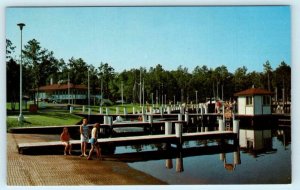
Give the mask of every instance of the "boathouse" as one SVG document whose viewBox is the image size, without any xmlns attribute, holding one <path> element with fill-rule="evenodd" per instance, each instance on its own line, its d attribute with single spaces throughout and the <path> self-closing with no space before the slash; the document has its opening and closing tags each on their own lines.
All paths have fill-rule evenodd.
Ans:
<svg viewBox="0 0 300 190">
<path fill-rule="evenodd" d="M 238 112 L 239 115 L 253 116 L 262 115 L 270 115 L 271 113 L 271 95 L 273 95 L 273 93 L 267 90 L 259 88 L 251 88 L 249 89 L 235 93 L 234 96 L 237 96 Z"/>
<path fill-rule="evenodd" d="M 52 84 L 44 86 L 39 87 L 37 96 L 39 99 L 48 100 L 54 101 L 58 103 L 67 103 L 70 98 L 71 103 L 74 104 L 81 104 L 86 102 L 88 97 L 88 89 L 86 85 L 82 84 L 77 85 L 75 84 L 70 83 L 69 85 L 67 84 L 61 84 L 57 83 L 59 84 Z M 100 98 L 98 97 L 94 97 L 98 99 Z M 95 96 L 91 97 L 92 98 Z"/>
</svg>

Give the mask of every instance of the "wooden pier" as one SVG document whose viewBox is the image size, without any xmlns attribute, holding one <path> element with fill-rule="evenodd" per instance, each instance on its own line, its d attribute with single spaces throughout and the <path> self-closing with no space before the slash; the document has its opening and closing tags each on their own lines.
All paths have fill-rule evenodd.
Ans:
<svg viewBox="0 0 300 190">
<path fill-rule="evenodd" d="M 151 135 L 135 136 L 123 137 L 109 138 L 105 138 L 97 139 L 101 146 L 108 144 L 112 144 L 115 146 L 123 146 L 137 144 L 143 144 L 164 143 L 168 143 L 172 144 L 181 145 L 185 141 L 191 140 L 210 139 L 231 139 L 236 140 L 238 135 L 230 131 L 210 131 L 208 132 L 186 133 L 179 134 L 159 135 Z M 25 143 L 21 143 L 17 144 L 19 153 L 21 154 L 27 149 L 44 148 L 51 147 L 64 146 L 60 141 L 53 141 L 49 142 L 43 142 Z M 71 140 L 72 145 L 80 145 L 81 141 L 79 140 Z"/>
</svg>

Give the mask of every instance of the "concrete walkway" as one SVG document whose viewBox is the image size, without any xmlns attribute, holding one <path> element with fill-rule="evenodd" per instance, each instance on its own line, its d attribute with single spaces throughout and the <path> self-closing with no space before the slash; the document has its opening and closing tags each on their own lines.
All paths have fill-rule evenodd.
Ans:
<svg viewBox="0 0 300 190">
<path fill-rule="evenodd" d="M 165 184 L 165 183 L 151 176 L 131 168 L 125 163 L 106 159 L 102 161 L 96 160 L 87 160 L 78 156 L 50 155 L 22 155 L 17 152 L 17 142 L 35 142 L 43 140 L 47 141 L 58 138 L 55 136 L 47 135 L 47 139 L 45 135 L 17 134 L 7 133 L 7 186 L 31 186 L 54 185 L 52 186 L 61 185 L 148 185 L 156 185 Z"/>
</svg>

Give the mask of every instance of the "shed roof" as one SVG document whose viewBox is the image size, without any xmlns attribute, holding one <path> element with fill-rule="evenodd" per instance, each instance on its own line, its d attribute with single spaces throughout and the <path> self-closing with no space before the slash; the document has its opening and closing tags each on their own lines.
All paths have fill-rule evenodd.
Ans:
<svg viewBox="0 0 300 190">
<path fill-rule="evenodd" d="M 254 95 L 273 95 L 274 93 L 264 89 L 260 88 L 252 88 L 239 92 L 235 93 L 234 96 L 239 96 Z"/>
</svg>

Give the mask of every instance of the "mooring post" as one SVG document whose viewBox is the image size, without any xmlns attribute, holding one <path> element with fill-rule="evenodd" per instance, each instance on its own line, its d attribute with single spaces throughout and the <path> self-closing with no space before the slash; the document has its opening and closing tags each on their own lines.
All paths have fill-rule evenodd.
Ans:
<svg viewBox="0 0 300 190">
<path fill-rule="evenodd" d="M 106 115 L 109 115 L 109 111 L 110 111 L 108 107 L 106 107 Z"/>
<path fill-rule="evenodd" d="M 83 114 L 85 111 L 85 105 L 83 105 L 82 110 Z"/>
<path fill-rule="evenodd" d="M 107 116 L 108 123 L 110 130 L 110 136 L 112 136 L 113 129 L 112 125 L 113 127 L 112 123 L 114 122 L 112 120 L 114 119 L 110 116 Z"/>
<path fill-rule="evenodd" d="M 123 114 L 126 115 L 127 115 L 127 108 L 125 106 L 123 109 Z"/>
<path fill-rule="evenodd" d="M 189 114 L 186 110 L 185 115 L 185 121 L 188 125 L 189 121 Z"/>
<path fill-rule="evenodd" d="M 239 120 L 233 120 L 233 133 L 235 133 L 237 135 L 237 139 L 239 139 Z"/>
<path fill-rule="evenodd" d="M 207 114 L 208 112 L 208 107 L 205 103 L 204 105 L 204 113 Z"/>
<path fill-rule="evenodd" d="M 108 116 L 104 115 L 106 116 L 103 116 L 103 124 L 106 124 L 104 125 L 108 124 Z"/>
<path fill-rule="evenodd" d="M 153 108 L 151 106 L 149 109 L 150 114 L 153 114 Z"/>
<path fill-rule="evenodd" d="M 184 114 L 184 107 L 182 106 L 180 106 L 180 113 L 183 114 Z"/>
<path fill-rule="evenodd" d="M 218 118 L 220 119 L 218 119 L 219 127 L 219 131 L 225 131 L 225 127 L 223 119 Z"/>
<path fill-rule="evenodd" d="M 147 116 L 144 112 L 142 115 L 142 118 L 143 122 L 147 122 Z"/>
<path fill-rule="evenodd" d="M 120 110 L 120 108 L 118 107 L 116 107 L 116 114 L 119 114 Z"/>
<path fill-rule="evenodd" d="M 153 115 L 148 115 L 148 121 L 152 126 L 153 122 Z"/>
<path fill-rule="evenodd" d="M 170 122 L 165 122 L 165 135 L 169 135 L 172 134 L 172 123 Z"/>
<path fill-rule="evenodd" d="M 101 107 L 99 107 L 99 113 L 102 114 L 103 114 L 103 108 Z"/>
<path fill-rule="evenodd" d="M 178 115 L 178 121 L 182 121 L 182 114 L 180 112 Z"/>
<path fill-rule="evenodd" d="M 91 108 L 88 108 L 88 115 L 91 115 Z"/>
<path fill-rule="evenodd" d="M 181 147 L 182 141 L 182 123 L 175 123 L 175 132 L 177 139 L 178 137 L 179 144 Z"/>
<path fill-rule="evenodd" d="M 167 114 L 171 114 L 171 107 L 169 105 L 167 108 Z"/>
<path fill-rule="evenodd" d="M 72 112 L 73 114 L 73 107 L 71 105 L 69 109 L 71 110 L 69 110 L 71 115 Z"/>
<path fill-rule="evenodd" d="M 164 113 L 163 114 L 164 110 L 162 106 L 160 108 L 160 113 L 162 117 Z"/>
<path fill-rule="evenodd" d="M 136 112 L 135 107 L 133 107 L 132 112 L 132 114 L 135 114 Z"/>
</svg>

